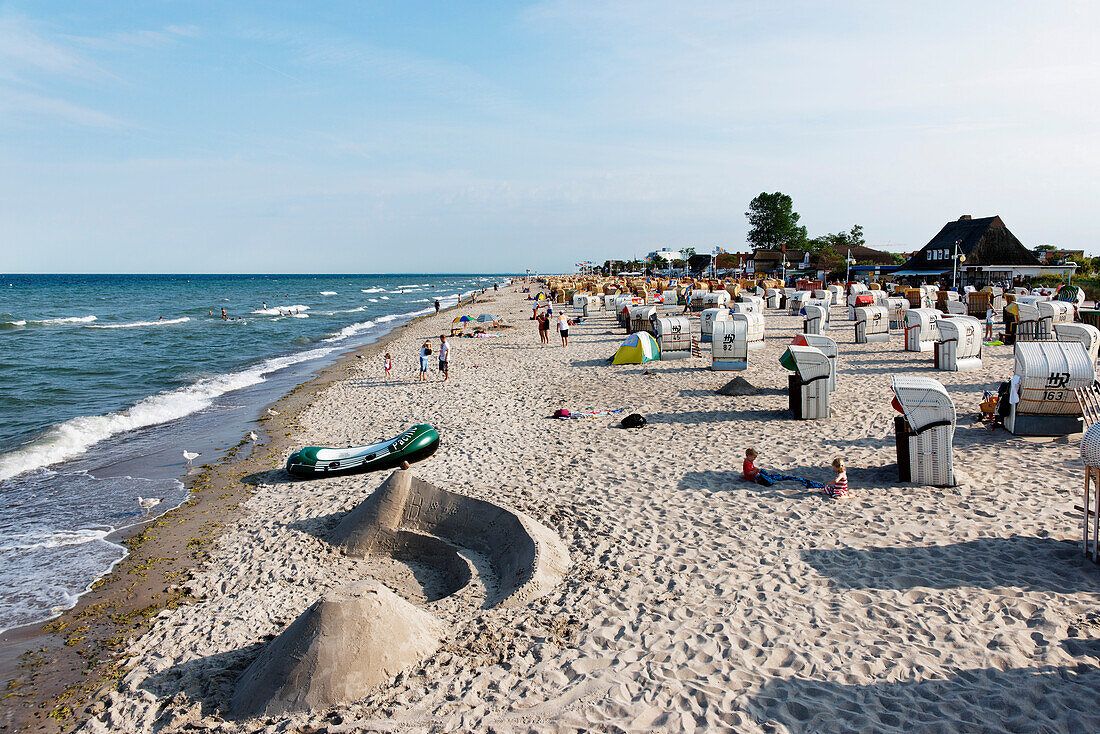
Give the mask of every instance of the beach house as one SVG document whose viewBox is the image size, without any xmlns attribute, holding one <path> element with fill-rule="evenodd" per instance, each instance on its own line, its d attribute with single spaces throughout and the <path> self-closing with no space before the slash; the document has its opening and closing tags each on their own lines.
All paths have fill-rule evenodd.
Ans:
<svg viewBox="0 0 1100 734">
<path fill-rule="evenodd" d="M 913 255 L 894 275 L 900 278 L 909 278 L 917 282 L 938 282 L 950 286 L 953 280 L 957 286 L 970 285 L 981 287 L 992 283 L 1009 282 L 1043 275 L 1070 276 L 1076 266 L 1072 263 L 1063 265 L 1041 263 L 1006 226 L 999 215 L 975 219 L 968 215 L 962 215 L 958 220 L 949 222 L 920 250 Z"/>
</svg>

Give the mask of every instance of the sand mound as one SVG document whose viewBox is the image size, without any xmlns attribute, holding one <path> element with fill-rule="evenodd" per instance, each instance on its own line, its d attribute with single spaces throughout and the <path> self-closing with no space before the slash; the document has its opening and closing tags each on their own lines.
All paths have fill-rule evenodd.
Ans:
<svg viewBox="0 0 1100 734">
<path fill-rule="evenodd" d="M 410 604 L 376 581 L 366 580 L 335 589 L 310 607 L 266 647 L 260 656 L 241 676 L 231 703 L 233 714 L 240 716 L 276 715 L 288 712 L 328 707 L 362 698 L 370 689 L 423 659 L 439 646 L 441 625 L 434 617 Z"/>
<path fill-rule="evenodd" d="M 759 393 L 759 389 L 754 386 L 743 377 L 738 376 L 716 390 L 716 393 L 728 396 L 738 396 L 755 395 Z"/>
<path fill-rule="evenodd" d="M 415 476 L 409 470 L 397 470 L 373 494 L 347 514 L 330 536 L 331 541 L 351 555 L 383 554 L 409 557 L 408 533 L 432 537 L 483 555 L 488 560 L 495 578 L 494 591 L 486 605 L 516 606 L 542 595 L 558 583 L 570 565 L 568 551 L 558 536 L 544 526 L 520 512 L 444 490 Z M 447 564 L 460 576 L 465 566 L 451 558 Z M 462 587 L 457 576 L 448 585 L 454 588 Z M 448 555 L 437 550 L 435 557 Z"/>
</svg>

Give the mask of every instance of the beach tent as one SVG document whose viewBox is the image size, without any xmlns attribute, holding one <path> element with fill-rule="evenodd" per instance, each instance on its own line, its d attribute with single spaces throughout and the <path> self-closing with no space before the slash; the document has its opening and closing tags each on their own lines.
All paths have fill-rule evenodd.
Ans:
<svg viewBox="0 0 1100 734">
<path fill-rule="evenodd" d="M 642 364 L 659 359 L 659 348 L 652 335 L 647 332 L 637 332 L 627 337 L 617 351 L 612 362 L 613 365 L 626 364 Z"/>
<path fill-rule="evenodd" d="M 482 314 L 477 317 L 477 321 L 482 323 L 489 322 L 493 322 L 498 321 L 496 317 L 490 314 Z"/>
</svg>

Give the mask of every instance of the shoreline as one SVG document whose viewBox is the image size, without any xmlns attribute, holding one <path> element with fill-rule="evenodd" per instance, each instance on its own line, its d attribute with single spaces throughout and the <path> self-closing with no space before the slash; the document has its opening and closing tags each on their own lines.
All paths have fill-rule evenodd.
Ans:
<svg viewBox="0 0 1100 734">
<path fill-rule="evenodd" d="M 183 585 L 207 557 L 207 548 L 216 543 L 224 528 L 240 517 L 240 505 L 252 495 L 260 475 L 279 471 L 291 447 L 296 418 L 326 386 L 345 377 L 358 360 L 381 356 L 385 347 L 408 329 L 471 303 L 460 298 L 457 304 L 414 317 L 367 344 L 348 349 L 267 406 L 280 412 L 277 417 L 262 413 L 255 420 L 264 433 L 263 441 L 253 448 L 245 438 L 191 476 L 180 477 L 188 494 L 181 505 L 155 518 L 112 532 L 107 539 L 125 547 L 129 552 L 82 594 L 75 605 L 51 619 L 11 628 L 0 635 L 0 732 L 31 731 L 59 732 L 68 730 L 96 712 L 86 704 L 112 685 L 123 672 L 117 658 L 129 644 L 145 632 L 159 611 L 192 602 Z M 490 302 L 490 290 L 476 302 Z"/>
</svg>

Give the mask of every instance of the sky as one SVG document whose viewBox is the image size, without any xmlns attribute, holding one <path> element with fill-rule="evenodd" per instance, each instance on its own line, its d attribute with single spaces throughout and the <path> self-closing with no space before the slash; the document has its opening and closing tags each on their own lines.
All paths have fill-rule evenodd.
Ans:
<svg viewBox="0 0 1100 734">
<path fill-rule="evenodd" d="M 998 214 L 1027 247 L 1048 243 L 1100 255 L 1100 219 L 1094 215 L 1100 157 L 1100 2 L 805 0 L 668 2 L 576 0 L 536 2 L 65 2 L 0 2 L 0 270 L 17 272 L 563 272 L 586 260 L 625 259 L 664 247 L 747 251 L 747 203 L 761 191 L 788 193 L 812 236 L 863 225 L 869 246 L 917 250 L 949 220 Z"/>
</svg>

